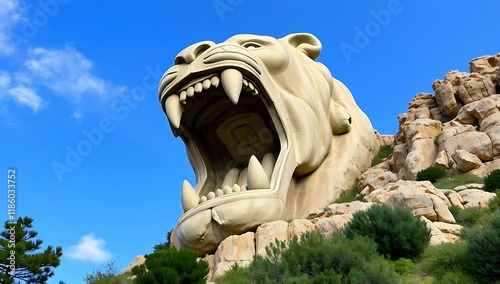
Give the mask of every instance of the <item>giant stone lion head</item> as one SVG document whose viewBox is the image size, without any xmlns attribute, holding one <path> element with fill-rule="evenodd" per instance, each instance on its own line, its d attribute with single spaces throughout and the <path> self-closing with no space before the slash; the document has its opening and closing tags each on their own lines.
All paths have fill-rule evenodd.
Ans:
<svg viewBox="0 0 500 284">
<path fill-rule="evenodd" d="M 321 42 L 312 34 L 290 34 L 280 40 L 270 37 L 244 34 L 234 36 L 219 44 L 209 41 L 196 43 L 181 51 L 174 60 L 174 65 L 165 72 L 159 85 L 159 98 L 175 136 L 180 136 L 186 145 L 187 155 L 196 175 L 196 185 L 184 181 L 182 185 L 182 204 L 184 211 L 172 235 L 172 241 L 177 248 L 190 248 L 203 255 L 214 251 L 222 240 L 231 235 L 247 232 L 266 222 L 304 217 L 311 211 L 329 204 L 351 185 L 363 169 L 367 168 L 378 146 L 374 131 L 366 115 L 359 109 L 347 88 L 333 77 L 324 65 L 315 61 L 321 50 Z"/>
</svg>

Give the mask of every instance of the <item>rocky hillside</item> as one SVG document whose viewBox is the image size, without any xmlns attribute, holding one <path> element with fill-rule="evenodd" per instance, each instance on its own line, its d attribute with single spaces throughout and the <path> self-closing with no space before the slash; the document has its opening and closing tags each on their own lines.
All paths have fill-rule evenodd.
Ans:
<svg viewBox="0 0 500 284">
<path fill-rule="evenodd" d="M 391 145 L 392 154 L 379 164 L 367 170 L 359 177 L 357 186 L 361 191 L 362 201 L 338 204 L 334 203 L 329 206 L 310 213 L 305 218 L 288 221 L 277 221 L 261 225 L 255 231 L 229 237 L 221 243 L 215 253 L 204 257 L 211 267 L 209 281 L 229 270 L 234 264 L 247 265 L 256 254 L 265 255 L 265 247 L 276 239 L 286 241 L 307 231 L 314 230 L 324 234 L 328 234 L 343 227 L 352 217 L 353 213 L 366 209 L 375 203 L 406 207 L 415 215 L 425 220 L 431 230 L 431 244 L 446 242 L 454 242 L 460 239 L 461 225 L 456 224 L 455 219 L 448 208 L 454 205 L 463 208 L 480 206 L 484 207 L 495 194 L 483 191 L 483 184 L 467 184 L 448 189 L 439 189 L 428 181 L 414 181 L 418 172 L 430 166 L 444 167 L 450 175 L 469 173 L 482 177 L 492 170 L 500 167 L 500 54 L 493 56 L 486 56 L 474 59 L 469 63 L 470 73 L 451 71 L 446 74 L 443 80 L 438 80 L 433 83 L 434 94 L 419 93 L 409 103 L 408 112 L 399 116 L 399 129 L 395 136 L 379 135 L 380 145 Z"/>
</svg>

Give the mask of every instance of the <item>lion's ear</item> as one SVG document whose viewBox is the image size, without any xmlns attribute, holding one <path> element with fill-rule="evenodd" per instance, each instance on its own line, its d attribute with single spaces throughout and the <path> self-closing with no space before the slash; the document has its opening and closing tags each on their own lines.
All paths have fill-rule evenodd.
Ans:
<svg viewBox="0 0 500 284">
<path fill-rule="evenodd" d="M 305 54 L 310 58 L 314 60 L 319 56 L 321 51 L 322 45 L 318 38 L 311 34 L 307 33 L 294 33 L 296 34 L 291 34 L 281 39 Z"/>
</svg>

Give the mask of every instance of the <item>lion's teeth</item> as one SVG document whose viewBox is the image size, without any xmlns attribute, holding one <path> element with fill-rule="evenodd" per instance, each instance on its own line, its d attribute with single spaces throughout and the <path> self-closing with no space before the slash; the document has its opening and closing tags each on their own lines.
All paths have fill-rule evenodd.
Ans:
<svg viewBox="0 0 500 284">
<path fill-rule="evenodd" d="M 254 85 L 250 82 L 248 82 L 248 87 L 246 89 L 247 91 L 252 92 L 256 89 L 255 88 Z"/>
<path fill-rule="evenodd" d="M 194 87 L 190 86 L 186 91 L 187 91 L 187 96 L 189 97 L 193 97 L 194 93 Z"/>
<path fill-rule="evenodd" d="M 201 82 L 197 82 L 199 83 L 196 83 L 194 87 L 194 91 L 197 93 L 200 93 L 203 89 L 203 84 Z"/>
<path fill-rule="evenodd" d="M 247 185 L 242 185 L 241 187 L 241 191 L 247 191 L 248 189 Z"/>
<path fill-rule="evenodd" d="M 181 196 L 182 200 L 182 205 L 184 212 L 185 212 L 199 204 L 200 198 L 190 183 L 186 180 L 184 180 L 182 187 L 182 192 Z"/>
<path fill-rule="evenodd" d="M 224 194 L 223 190 L 221 189 L 217 189 L 215 192 L 215 196 L 218 197 L 225 195 Z"/>
<path fill-rule="evenodd" d="M 205 79 L 202 84 L 203 88 L 203 89 L 207 90 L 211 87 L 211 83 L 210 79 Z"/>
<path fill-rule="evenodd" d="M 186 98 L 187 94 L 186 91 L 182 91 L 179 96 L 180 96 L 180 102 L 184 104 L 186 104 Z"/>
<path fill-rule="evenodd" d="M 213 85 L 216 89 L 219 85 L 220 81 L 219 77 L 215 76 L 213 77 L 212 77 L 210 81 L 211 81 L 212 87 Z"/>
<path fill-rule="evenodd" d="M 232 188 L 232 191 L 236 192 L 240 192 L 241 191 L 241 187 L 237 184 L 234 184 Z"/>
<path fill-rule="evenodd" d="M 276 161 L 275 155 L 272 153 L 266 153 L 262 159 L 262 166 L 269 180 L 271 179 L 272 174 Z"/>
<path fill-rule="evenodd" d="M 213 192 L 209 192 L 207 195 L 207 199 L 210 200 L 214 198 L 215 198 L 215 193 Z"/>
<path fill-rule="evenodd" d="M 247 179 L 248 167 L 243 169 L 240 172 L 238 179 L 237 184 L 241 186 L 242 185 L 247 184 Z"/>
<path fill-rule="evenodd" d="M 270 186 L 269 180 L 265 171 L 263 167 L 258 160 L 254 155 L 252 155 L 249 161 L 248 168 L 247 181 L 247 185 L 249 190 L 260 189 L 268 189 Z"/>
<path fill-rule="evenodd" d="M 237 183 L 239 174 L 240 173 L 239 169 L 235 168 L 229 170 L 226 175 L 222 183 L 221 187 L 223 188 L 226 186 L 230 186 L 236 183 Z"/>
<path fill-rule="evenodd" d="M 233 188 L 231 186 L 227 185 L 223 188 L 223 193 L 225 194 L 229 194 L 233 192 Z"/>
<path fill-rule="evenodd" d="M 235 105 L 238 103 L 242 87 L 243 76 L 239 70 L 233 69 L 225 69 L 221 74 L 221 78 L 222 86 L 224 90 L 233 104 Z"/>
<path fill-rule="evenodd" d="M 206 196 L 202 196 L 200 199 L 199 203 L 201 204 L 202 203 L 206 201 L 207 201 L 207 197 Z"/>
<path fill-rule="evenodd" d="M 170 95 L 165 102 L 165 106 L 166 112 L 170 122 L 171 122 L 175 129 L 179 129 L 180 123 L 182 116 L 182 109 L 180 99 L 178 95 Z"/>
</svg>

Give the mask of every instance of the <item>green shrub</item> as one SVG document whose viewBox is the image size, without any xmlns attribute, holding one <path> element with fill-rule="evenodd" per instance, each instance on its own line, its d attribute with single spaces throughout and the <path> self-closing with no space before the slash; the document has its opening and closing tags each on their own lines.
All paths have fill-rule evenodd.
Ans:
<svg viewBox="0 0 500 284">
<path fill-rule="evenodd" d="M 234 284 L 244 284 L 251 283 L 250 278 L 250 273 L 248 267 L 241 267 L 235 264 L 232 268 L 223 275 L 217 278 L 215 282 L 217 283 Z"/>
<path fill-rule="evenodd" d="M 496 190 L 496 196 L 490 200 L 489 205 L 488 203 L 488 208 L 490 212 L 500 212 L 500 189 L 498 190 Z"/>
<path fill-rule="evenodd" d="M 500 169 L 496 169 L 492 171 L 484 178 L 485 191 L 486 190 L 490 192 L 494 192 L 498 189 L 500 189 Z"/>
<path fill-rule="evenodd" d="M 104 265 L 102 269 L 94 270 L 89 274 L 85 275 L 84 280 L 86 284 L 125 284 L 132 283 L 134 282 L 130 279 L 133 274 L 129 273 L 119 274 L 118 270 L 115 268 L 114 261 L 110 261 Z"/>
<path fill-rule="evenodd" d="M 453 270 L 455 271 L 447 272 L 437 281 L 437 283 L 442 284 L 462 284 L 466 283 L 469 284 L 480 283 L 472 276 L 463 271 Z"/>
<path fill-rule="evenodd" d="M 432 184 L 437 188 L 446 189 L 452 189 L 458 186 L 466 184 L 477 183 L 482 184 L 483 182 L 483 178 L 477 176 L 469 173 L 466 173 L 462 174 L 456 174 L 449 177 L 442 177 Z"/>
<path fill-rule="evenodd" d="M 435 166 L 431 166 L 418 172 L 416 178 L 417 181 L 422 181 L 427 180 L 433 183 L 437 181 L 437 179 L 441 178 L 445 176 L 446 176 L 446 170 L 440 167 Z"/>
<path fill-rule="evenodd" d="M 372 160 L 371 165 L 372 167 L 380 163 L 391 154 L 392 154 L 393 150 L 391 145 L 383 145 L 379 147 L 379 150 L 377 154 Z"/>
<path fill-rule="evenodd" d="M 354 184 L 349 190 L 342 192 L 338 199 L 334 201 L 336 202 L 333 203 L 345 203 L 352 202 L 358 200 L 362 200 L 362 196 L 360 194 L 361 190 L 357 187 L 357 179 Z"/>
<path fill-rule="evenodd" d="M 248 272 L 235 270 L 229 272 L 230 276 L 224 276 L 215 280 L 219 283 L 321 283 L 398 283 L 398 277 L 393 265 L 377 253 L 375 243 L 370 239 L 359 236 L 349 239 L 337 232 L 328 237 L 314 232 L 304 233 L 300 238 L 295 237 L 287 244 L 278 241 L 266 248 L 268 258 L 257 255 L 248 267 Z M 238 273 L 242 278 L 235 277 Z M 232 282 L 226 280 L 230 277 Z"/>
<path fill-rule="evenodd" d="M 208 263 L 203 260 L 197 261 L 197 254 L 193 251 L 185 249 L 178 250 L 174 249 L 161 249 L 150 254 L 146 255 L 146 259 L 143 265 L 133 267 L 132 272 L 136 277 L 133 282 L 137 284 L 156 283 L 197 283 L 204 284 L 209 271 Z"/>
<path fill-rule="evenodd" d="M 420 266 L 426 274 L 431 274 L 439 280 L 448 272 L 459 271 L 466 271 L 468 268 L 468 264 L 466 256 L 466 244 L 463 242 L 458 242 L 454 243 L 445 243 L 434 246 L 429 246 L 422 255 L 422 259 Z"/>
<path fill-rule="evenodd" d="M 460 207 L 456 205 L 452 205 L 449 209 L 450 213 L 452 213 L 452 215 L 456 218 L 460 213 L 462 209 L 461 207 L 460 209 Z"/>
<path fill-rule="evenodd" d="M 365 236 L 374 240 L 377 245 L 377 251 L 381 254 L 392 260 L 396 260 L 403 257 L 412 259 L 420 255 L 428 245 L 430 238 L 430 231 L 427 227 L 425 222 L 412 215 L 411 212 L 403 208 L 392 208 L 385 205 L 374 205 L 365 211 L 359 211 L 354 214 L 352 219 L 346 226 L 344 230 L 345 235 L 349 238 L 353 238 L 357 235 Z"/>
<path fill-rule="evenodd" d="M 410 274 L 415 271 L 416 267 L 416 266 L 412 260 L 410 259 L 405 258 L 401 258 L 397 260 L 394 263 L 396 271 L 399 275 L 406 275 Z"/>
<path fill-rule="evenodd" d="M 471 230 L 468 234 L 468 238 L 467 255 L 470 261 L 470 268 L 476 273 L 482 276 L 486 280 L 493 282 L 500 281 L 500 213 L 495 213 L 491 216 L 491 220 L 487 227 L 481 230 L 479 229 Z"/>
<path fill-rule="evenodd" d="M 467 208 L 459 210 L 458 214 L 454 215 L 456 222 L 466 227 L 471 227 L 484 225 L 486 224 L 488 220 L 490 215 L 487 209 L 479 207 L 470 207 L 472 208 Z"/>
</svg>

